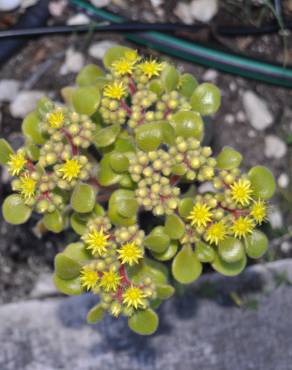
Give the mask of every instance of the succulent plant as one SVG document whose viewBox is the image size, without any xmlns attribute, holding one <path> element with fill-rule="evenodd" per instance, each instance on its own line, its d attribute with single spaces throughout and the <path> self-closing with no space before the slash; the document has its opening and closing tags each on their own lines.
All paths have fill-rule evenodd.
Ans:
<svg viewBox="0 0 292 370">
<path fill-rule="evenodd" d="M 267 200 L 274 194 L 275 184 L 273 176 L 267 168 L 258 165 L 246 173 L 240 172 L 241 154 L 230 147 L 224 147 L 216 158 L 209 146 L 203 146 L 204 126 L 203 116 L 215 114 L 220 105 L 220 93 L 217 87 L 209 83 L 198 84 L 192 75 L 179 72 L 171 63 L 150 58 L 143 58 L 134 50 L 119 45 L 108 50 L 104 57 L 105 72 L 95 65 L 88 65 L 77 75 L 75 87 L 67 87 L 62 90 L 65 104 L 54 103 L 46 97 L 40 100 L 36 109 L 25 118 L 22 125 L 25 145 L 15 152 L 3 138 L 0 142 L 0 162 L 8 166 L 14 193 L 6 198 L 2 207 L 5 220 L 15 225 L 25 223 L 34 211 L 40 215 L 39 225 L 56 234 L 70 228 L 76 234 L 75 241 L 64 248 L 63 252 L 56 255 L 54 281 L 60 291 L 69 295 L 77 295 L 89 291 L 99 296 L 99 303 L 89 311 L 87 319 L 91 324 L 101 320 L 106 312 L 115 317 L 127 316 L 130 329 L 144 335 L 152 334 L 158 326 L 158 317 L 154 310 L 174 293 L 173 281 L 183 284 L 194 282 L 201 275 L 204 264 L 209 264 L 222 275 L 233 276 L 238 274 L 246 267 L 247 257 L 260 258 L 268 247 L 267 237 L 257 228 L 267 219 Z M 201 183 L 207 184 L 205 193 L 197 191 Z"/>
</svg>

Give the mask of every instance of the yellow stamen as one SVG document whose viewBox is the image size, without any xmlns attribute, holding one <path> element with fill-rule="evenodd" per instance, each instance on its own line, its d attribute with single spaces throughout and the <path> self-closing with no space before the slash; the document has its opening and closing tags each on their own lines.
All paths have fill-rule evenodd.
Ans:
<svg viewBox="0 0 292 370">
<path fill-rule="evenodd" d="M 155 60 L 147 60 L 143 62 L 138 66 L 141 71 L 142 71 L 144 75 L 146 75 L 148 79 L 149 79 L 155 76 L 159 76 L 161 71 L 162 71 L 163 67 L 162 63 L 160 63 Z"/>
<path fill-rule="evenodd" d="M 57 109 L 49 114 L 48 119 L 49 125 L 53 128 L 59 129 L 60 128 L 63 126 L 64 119 L 64 115 L 61 109 Z"/>
<path fill-rule="evenodd" d="M 36 181 L 27 173 L 24 174 L 24 175 L 19 178 L 20 182 L 19 189 L 21 194 L 25 200 L 29 200 L 35 195 L 36 185 Z"/>
<path fill-rule="evenodd" d="M 115 292 L 117 289 L 119 285 L 121 278 L 118 273 L 114 271 L 111 268 L 111 270 L 103 272 L 99 285 L 102 288 L 107 292 L 111 291 Z"/>
<path fill-rule="evenodd" d="M 227 235 L 227 229 L 225 223 L 222 221 L 218 221 L 220 222 L 213 223 L 207 230 L 205 237 L 206 241 L 212 244 L 218 245 L 219 243 L 220 242 L 224 240 Z"/>
</svg>

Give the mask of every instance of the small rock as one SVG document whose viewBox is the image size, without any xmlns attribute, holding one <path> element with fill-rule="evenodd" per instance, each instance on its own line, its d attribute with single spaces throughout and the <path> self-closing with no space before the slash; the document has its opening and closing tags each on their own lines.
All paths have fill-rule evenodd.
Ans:
<svg viewBox="0 0 292 370">
<path fill-rule="evenodd" d="M 283 218 L 282 214 L 278 208 L 274 206 L 270 208 L 268 216 L 268 219 L 273 230 L 282 228 L 283 224 Z"/>
<path fill-rule="evenodd" d="M 229 85 L 230 90 L 233 92 L 237 89 L 237 86 L 235 82 L 233 80 Z"/>
<path fill-rule="evenodd" d="M 185 3 L 179 2 L 174 10 L 174 14 L 182 21 L 186 24 L 190 25 L 193 24 L 193 20 L 194 20 L 190 11 L 190 5 Z"/>
<path fill-rule="evenodd" d="M 116 45 L 116 43 L 112 41 L 108 41 L 107 40 L 103 41 L 92 44 L 88 51 L 89 55 L 94 58 L 98 59 L 102 59 L 106 51 L 110 48 Z"/>
<path fill-rule="evenodd" d="M 202 22 L 207 22 L 211 20 L 217 12 L 218 10 L 218 1 L 216 0 L 193 0 L 190 5 L 190 11 L 194 19 L 198 20 Z"/>
<path fill-rule="evenodd" d="M 1 183 L 3 184 L 7 184 L 10 180 L 11 178 L 8 172 L 7 166 L 1 166 Z"/>
<path fill-rule="evenodd" d="M 243 111 L 238 111 L 237 115 L 236 113 L 236 118 L 238 122 L 244 122 L 246 119 L 246 117 Z"/>
<path fill-rule="evenodd" d="M 257 135 L 255 130 L 248 130 L 248 131 L 247 135 L 248 133 L 248 137 L 253 138 L 255 138 Z"/>
<path fill-rule="evenodd" d="M 287 241 L 284 241 L 281 245 L 280 247 L 281 251 L 285 253 L 289 253 L 290 252 L 292 248 L 292 244 Z"/>
<path fill-rule="evenodd" d="M 65 0 L 59 0 L 57 1 L 53 1 L 49 2 L 49 6 L 48 4 L 50 14 L 54 17 L 58 17 L 62 16 L 63 13 L 67 5 L 67 1 Z"/>
<path fill-rule="evenodd" d="M 203 80 L 208 81 L 212 81 L 216 80 L 217 76 L 218 78 L 218 73 L 217 71 L 212 69 L 208 69 L 204 74 L 203 76 Z"/>
<path fill-rule="evenodd" d="M 273 117 L 268 107 L 266 102 L 255 94 L 254 92 L 250 91 L 245 91 L 243 94 L 243 105 L 249 121 L 252 126 L 257 130 L 263 130 L 272 125 L 273 121 Z"/>
<path fill-rule="evenodd" d="M 10 11 L 16 8 L 21 4 L 21 0 L 0 0 L 0 11 Z"/>
<path fill-rule="evenodd" d="M 11 115 L 15 118 L 23 118 L 29 113 L 34 110 L 39 99 L 43 97 L 45 94 L 44 92 L 35 90 L 25 91 L 26 90 L 19 92 L 15 99 L 10 103 L 10 107 L 9 107 Z"/>
<path fill-rule="evenodd" d="M 86 14 L 80 13 L 69 18 L 67 22 L 67 25 L 82 25 L 90 23 L 90 18 L 85 15 Z"/>
<path fill-rule="evenodd" d="M 153 7 L 156 8 L 160 7 L 163 3 L 163 0 L 150 0 Z"/>
<path fill-rule="evenodd" d="M 108 6 L 110 4 L 111 0 L 90 0 L 90 1 L 95 7 L 100 8 Z"/>
<path fill-rule="evenodd" d="M 278 182 L 279 187 L 283 188 L 287 188 L 289 184 L 290 180 L 289 181 L 289 177 L 286 173 L 282 173 L 279 177 L 277 182 Z"/>
<path fill-rule="evenodd" d="M 227 114 L 225 117 L 225 122 L 230 125 L 233 125 L 235 121 L 235 117 L 231 114 Z"/>
<path fill-rule="evenodd" d="M 62 65 L 60 69 L 60 73 L 61 75 L 65 75 L 69 73 L 75 73 L 79 72 L 82 67 L 84 66 L 84 57 L 82 53 L 78 52 L 72 48 L 69 48 L 66 52 L 65 61 L 63 65 Z"/>
<path fill-rule="evenodd" d="M 10 102 L 15 98 L 19 91 L 20 86 L 20 82 L 16 80 L 10 79 L 2 79 L 4 80 L 0 80 L 0 102 L 1 102 L 5 101 Z"/>
<path fill-rule="evenodd" d="M 274 135 L 267 135 L 265 138 L 265 148 L 264 152 L 266 157 L 269 158 L 274 158 L 279 159 L 285 156 L 287 152 L 287 146 L 283 140 L 278 137 Z"/>
<path fill-rule="evenodd" d="M 53 282 L 52 274 L 46 273 L 42 273 L 39 277 L 30 294 L 31 298 L 42 298 L 40 297 L 50 296 L 58 294 L 58 292 Z"/>
</svg>

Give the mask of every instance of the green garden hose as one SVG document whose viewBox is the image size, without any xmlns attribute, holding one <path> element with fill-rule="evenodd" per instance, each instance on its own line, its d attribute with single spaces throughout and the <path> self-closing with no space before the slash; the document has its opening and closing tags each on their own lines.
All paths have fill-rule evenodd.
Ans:
<svg viewBox="0 0 292 370">
<path fill-rule="evenodd" d="M 185 41 L 173 36 L 151 31 L 135 34 L 126 34 L 126 38 L 131 41 L 141 44 L 173 56 L 226 72 L 284 87 L 292 88 L 292 69 L 283 67 L 258 60 L 248 58 L 199 45 L 193 42 Z M 71 3 L 94 14 L 98 19 L 115 23 L 124 22 L 123 18 L 101 9 L 96 8 L 92 5 L 82 0 L 71 0 Z"/>
</svg>

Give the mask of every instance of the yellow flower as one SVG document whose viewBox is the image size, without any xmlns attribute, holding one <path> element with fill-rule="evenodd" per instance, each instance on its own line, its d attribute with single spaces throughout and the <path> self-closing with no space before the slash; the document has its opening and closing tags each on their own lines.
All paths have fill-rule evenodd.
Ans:
<svg viewBox="0 0 292 370">
<path fill-rule="evenodd" d="M 129 50 L 131 51 L 126 51 L 124 57 L 126 60 L 134 64 L 142 58 L 138 55 L 138 54 L 136 50 Z"/>
<path fill-rule="evenodd" d="M 80 174 L 81 166 L 77 159 L 68 159 L 58 170 L 64 180 L 72 181 L 72 179 L 74 179 L 78 178 L 79 172 Z"/>
<path fill-rule="evenodd" d="M 131 243 L 127 243 L 125 244 L 118 250 L 119 258 L 120 259 L 122 264 L 128 263 L 131 267 L 134 264 L 138 263 L 139 261 L 143 256 L 143 250 L 134 243 L 133 242 Z"/>
<path fill-rule="evenodd" d="M 254 228 L 254 223 L 252 219 L 246 216 L 247 217 L 243 217 L 241 216 L 233 222 L 233 225 L 231 226 L 231 230 L 233 233 L 235 237 L 239 238 L 244 237 L 251 233 L 253 233 L 252 232 Z"/>
<path fill-rule="evenodd" d="M 242 206 L 248 205 L 250 203 L 252 190 L 250 181 L 246 179 L 239 179 L 239 180 L 235 182 L 230 186 L 231 190 L 231 197 L 233 201 L 237 204 L 239 204 Z"/>
<path fill-rule="evenodd" d="M 261 224 L 266 218 L 267 214 L 267 207 L 264 201 L 263 201 L 259 199 L 258 201 L 255 201 L 251 208 L 251 210 L 250 214 L 255 220 L 257 224 Z"/>
<path fill-rule="evenodd" d="M 207 242 L 212 243 L 210 244 L 214 243 L 216 245 L 220 244 L 218 243 L 224 240 L 227 234 L 227 229 L 225 223 L 222 221 L 218 221 L 220 222 L 213 223 L 207 230 L 205 238 Z"/>
<path fill-rule="evenodd" d="M 151 78 L 154 76 L 159 76 L 159 75 L 163 68 L 162 63 L 160 63 L 155 60 L 145 60 L 147 61 L 143 62 L 138 66 L 139 68 L 143 73 L 145 75 L 150 79 Z"/>
<path fill-rule="evenodd" d="M 82 288 L 83 287 L 87 290 L 93 289 L 96 285 L 99 277 L 98 278 L 98 273 L 90 268 L 89 266 L 84 266 L 81 271 L 81 275 L 80 280 Z"/>
<path fill-rule="evenodd" d="M 21 151 L 20 151 L 14 154 L 10 154 L 8 164 L 7 162 L 9 174 L 10 173 L 13 176 L 18 176 L 19 174 L 24 168 L 27 162 L 27 161 L 23 152 Z"/>
<path fill-rule="evenodd" d="M 36 181 L 27 173 L 26 173 L 18 179 L 20 180 L 19 189 L 21 194 L 25 200 L 29 200 L 35 195 L 36 185 Z"/>
<path fill-rule="evenodd" d="M 128 74 L 132 74 L 134 63 L 130 61 L 125 58 L 122 58 L 112 63 L 112 68 L 117 75 L 119 76 L 123 76 Z"/>
<path fill-rule="evenodd" d="M 93 255 L 97 254 L 100 256 L 105 255 L 103 254 L 107 251 L 108 243 L 109 245 L 108 239 L 111 235 L 104 234 L 102 227 L 100 230 L 95 230 L 91 231 L 82 237 L 82 238 L 86 244 L 87 249 L 91 251 Z"/>
<path fill-rule="evenodd" d="M 122 310 L 122 308 L 120 304 L 116 302 L 115 302 L 111 305 L 110 310 L 111 314 L 115 317 L 118 317 L 120 314 Z"/>
<path fill-rule="evenodd" d="M 198 202 L 193 208 L 189 215 L 187 219 L 191 221 L 191 225 L 199 228 L 204 227 L 206 227 L 209 222 L 211 221 L 212 217 L 211 208 L 205 204 L 201 203 Z"/>
<path fill-rule="evenodd" d="M 122 97 L 126 95 L 126 88 L 123 82 L 119 82 L 115 81 L 113 83 L 105 85 L 104 90 L 103 92 L 104 96 L 114 99 L 120 100 Z"/>
<path fill-rule="evenodd" d="M 49 125 L 53 128 L 58 129 L 62 127 L 64 120 L 64 115 L 61 109 L 57 109 L 49 114 L 48 119 Z"/>
<path fill-rule="evenodd" d="M 103 272 L 99 285 L 101 287 L 107 292 L 111 291 L 115 292 L 117 289 L 119 285 L 121 278 L 118 273 L 111 269 L 108 271 Z"/>
<path fill-rule="evenodd" d="M 128 287 L 123 294 L 123 303 L 129 308 L 133 307 L 137 310 L 139 306 L 143 308 L 145 307 L 145 303 L 143 299 L 146 297 L 146 296 L 140 288 L 132 286 Z"/>
</svg>

